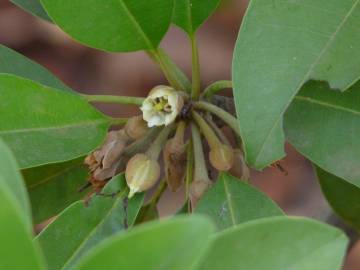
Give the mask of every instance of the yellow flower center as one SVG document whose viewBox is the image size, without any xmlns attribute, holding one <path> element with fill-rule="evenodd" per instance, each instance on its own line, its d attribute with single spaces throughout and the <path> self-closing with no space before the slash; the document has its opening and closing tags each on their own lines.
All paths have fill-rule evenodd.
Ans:
<svg viewBox="0 0 360 270">
<path fill-rule="evenodd" d="M 171 107 L 168 103 L 168 101 L 166 97 L 155 98 L 153 107 L 156 111 L 160 112 L 161 111 L 167 112 L 171 112 Z"/>
</svg>

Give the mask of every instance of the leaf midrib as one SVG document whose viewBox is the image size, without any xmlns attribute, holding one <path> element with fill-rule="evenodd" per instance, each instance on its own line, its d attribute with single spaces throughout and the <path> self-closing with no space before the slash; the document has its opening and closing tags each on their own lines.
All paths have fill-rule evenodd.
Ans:
<svg viewBox="0 0 360 270">
<path fill-rule="evenodd" d="M 360 116 L 360 111 L 358 111 L 348 108 L 330 103 L 329 103 L 319 100 L 309 97 L 303 96 L 299 96 L 299 95 L 295 97 L 295 101 L 296 100 L 303 102 L 307 102 L 315 104 L 321 106 L 329 108 L 346 112 Z"/>
<path fill-rule="evenodd" d="M 271 127 L 261 146 L 259 151 L 255 160 L 255 164 L 256 164 L 262 153 L 265 149 L 265 146 L 267 142 L 274 130 L 277 126 L 279 122 L 282 118 L 287 108 L 298 92 L 303 84 L 304 84 L 311 74 L 316 66 L 319 62 L 340 31 L 345 24 L 352 13 L 358 5 L 360 2 L 360 0 L 356 0 L 356 1 L 345 16 L 336 29 L 333 34 L 329 36 L 329 39 L 319 54 L 319 55 L 315 60 L 310 66 L 308 71 L 296 89 L 291 97 L 291 98 L 288 103 L 284 105 L 278 118 Z"/>
<path fill-rule="evenodd" d="M 135 17 L 130 10 L 127 5 L 123 0 L 119 0 L 119 2 L 121 6 L 130 19 L 140 35 L 141 35 L 143 39 L 149 48 L 150 49 L 154 50 L 155 48 L 155 47 L 150 40 Z"/>
<path fill-rule="evenodd" d="M 95 126 L 101 124 L 110 123 L 108 119 L 104 118 L 105 119 L 101 119 L 94 121 L 88 121 L 80 122 L 72 124 L 55 126 L 44 127 L 30 128 L 17 129 L 7 130 L 0 130 L 0 135 L 4 134 L 23 133 L 30 132 L 47 131 L 60 129 L 64 129 L 80 127 L 91 126 Z"/>
<path fill-rule="evenodd" d="M 231 219 L 234 227 L 235 226 L 237 225 L 237 224 L 235 216 L 235 212 L 233 208 L 233 203 L 230 192 L 228 186 L 227 181 L 224 177 L 223 179 L 224 189 L 225 192 L 228 205 Z"/>
</svg>

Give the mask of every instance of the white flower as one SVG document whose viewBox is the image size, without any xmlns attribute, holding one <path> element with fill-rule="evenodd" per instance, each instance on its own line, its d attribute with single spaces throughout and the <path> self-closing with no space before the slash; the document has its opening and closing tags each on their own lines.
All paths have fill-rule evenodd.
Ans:
<svg viewBox="0 0 360 270">
<path fill-rule="evenodd" d="M 167 125 L 175 121 L 176 117 L 180 112 L 182 108 L 184 103 L 183 98 L 180 93 L 171 87 L 167 86 L 157 86 L 151 90 L 148 96 L 144 101 L 142 105 L 141 109 L 143 113 L 143 119 L 147 122 L 149 127 Z"/>
</svg>

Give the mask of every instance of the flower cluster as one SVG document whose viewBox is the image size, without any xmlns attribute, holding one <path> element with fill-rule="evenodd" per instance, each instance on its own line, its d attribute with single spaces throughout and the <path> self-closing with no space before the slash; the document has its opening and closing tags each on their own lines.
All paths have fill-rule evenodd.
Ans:
<svg viewBox="0 0 360 270">
<path fill-rule="evenodd" d="M 212 181 L 209 172 L 214 171 L 227 171 L 236 176 L 243 179 L 249 179 L 249 171 L 245 163 L 241 149 L 235 142 L 238 137 L 236 118 L 219 107 L 205 101 L 192 101 L 182 92 L 177 91 L 170 86 L 158 86 L 151 90 L 148 96 L 144 100 L 141 107 L 142 115 L 130 118 L 124 128 L 116 131 L 110 131 L 104 144 L 86 158 L 85 162 L 89 167 L 91 174 L 90 182 L 99 191 L 106 181 L 118 173 L 125 171 L 126 180 L 130 191 L 128 197 L 131 198 L 134 194 L 145 191 L 153 187 L 158 181 L 162 174 L 159 158 L 162 152 L 164 178 L 170 190 L 175 192 L 186 182 L 188 188 L 187 192 L 192 208 L 198 201 L 211 185 Z M 228 126 L 232 128 L 230 132 L 223 132 Z M 207 143 L 207 149 L 203 147 L 203 138 Z M 208 147 L 208 157 L 204 156 Z M 206 167 L 209 162 L 212 168 Z M 184 110 L 190 111 L 184 114 Z"/>
</svg>

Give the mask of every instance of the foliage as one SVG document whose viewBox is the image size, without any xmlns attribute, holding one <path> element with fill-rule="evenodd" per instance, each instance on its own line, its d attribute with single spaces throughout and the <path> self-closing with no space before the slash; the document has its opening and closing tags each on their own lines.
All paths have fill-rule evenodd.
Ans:
<svg viewBox="0 0 360 270">
<path fill-rule="evenodd" d="M 285 139 L 314 164 L 324 196 L 340 218 L 359 231 L 360 145 L 359 65 L 360 33 L 357 29 L 360 6 L 360 0 L 251 0 L 235 46 L 232 71 L 233 81 L 218 81 L 202 90 L 196 32 L 220 4 L 219 0 L 202 1 L 194 0 L 101 1 L 97 0 L 12 0 L 15 4 L 49 22 L 54 23 L 73 38 L 86 46 L 113 52 L 128 52 L 144 50 L 163 72 L 170 86 L 152 90 L 149 99 L 116 96 L 82 95 L 71 89 L 43 67 L 7 47 L 0 45 L 0 242 L 0 268 L 40 270 L 127 269 L 161 270 L 175 269 L 300 269 L 340 269 L 349 242 L 342 231 L 315 220 L 288 216 L 266 195 L 251 185 L 248 166 L 260 170 L 285 157 L 284 146 Z M 192 81 L 188 78 L 159 45 L 172 24 L 180 27 L 189 38 L 192 50 Z M 90 102 L 109 102 L 139 105 L 160 127 L 149 128 L 143 118 L 121 119 L 109 117 L 98 111 Z M 156 207 L 168 183 L 186 187 L 185 204 L 179 215 L 159 221 Z M 232 87 L 237 118 L 229 112 L 226 98 L 217 95 L 221 89 Z M 38 236 L 32 237 L 33 225 L 55 217 Z M 159 159 L 163 150 L 166 167 L 165 177 L 174 179 L 159 179 L 161 163 Z M 136 154 L 142 157 L 131 170 L 125 166 Z M 87 194 L 77 192 L 84 183 L 92 187 Z M 222 126 L 230 127 L 232 139 L 221 130 Z M 209 165 L 216 169 L 217 177 L 209 176 Z M 143 190 L 155 189 L 147 201 Z M 122 125 L 122 129 L 109 131 L 110 127 Z M 170 115 L 171 119 L 166 127 L 161 126 Z M 129 179 L 132 183 L 129 197 Z"/>
</svg>

